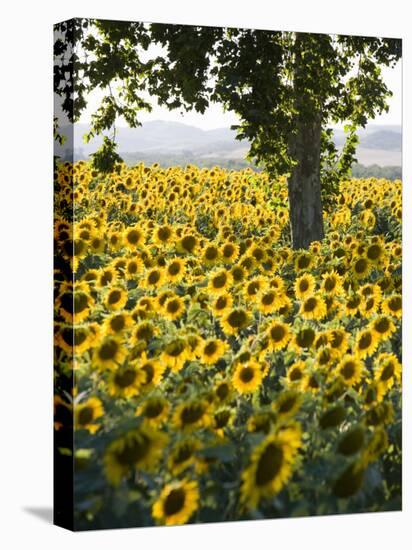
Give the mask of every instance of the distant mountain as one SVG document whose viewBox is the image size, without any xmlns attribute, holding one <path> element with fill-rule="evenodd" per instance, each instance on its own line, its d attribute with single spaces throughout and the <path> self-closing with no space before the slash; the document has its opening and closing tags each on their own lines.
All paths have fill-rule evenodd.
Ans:
<svg viewBox="0 0 412 550">
<path fill-rule="evenodd" d="M 141 127 L 135 128 L 118 127 L 116 131 L 116 138 L 120 154 L 125 153 L 132 154 L 135 159 L 141 152 L 142 158 L 161 156 L 166 155 L 176 157 L 182 156 L 203 159 L 214 158 L 239 160 L 244 158 L 249 148 L 247 141 L 236 140 L 236 131 L 226 128 L 207 130 L 177 122 L 171 122 L 159 120 L 144 123 Z M 376 164 L 384 166 L 401 164 L 401 128 L 397 126 L 387 126 L 369 125 L 366 129 L 359 131 L 360 142 L 357 152 L 358 160 L 364 164 Z M 88 143 L 83 143 L 83 135 L 90 131 L 87 124 L 76 124 L 74 130 L 74 147 L 76 159 L 86 158 L 102 144 L 102 137 L 98 136 Z M 343 130 L 337 129 L 334 136 L 337 146 L 342 146 L 345 138 Z M 65 157 L 66 144 L 61 147 L 57 146 L 55 154 Z M 69 135 L 69 127 L 63 127 L 61 133 Z"/>
</svg>

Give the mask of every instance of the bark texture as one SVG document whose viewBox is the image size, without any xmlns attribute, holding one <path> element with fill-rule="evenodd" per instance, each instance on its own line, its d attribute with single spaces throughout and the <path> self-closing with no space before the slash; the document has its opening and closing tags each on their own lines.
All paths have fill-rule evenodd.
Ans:
<svg viewBox="0 0 412 550">
<path fill-rule="evenodd" d="M 320 117 L 308 122 L 302 121 L 298 123 L 297 133 L 291 138 L 291 152 L 293 157 L 297 162 L 288 181 L 289 210 L 291 230 L 292 245 L 294 249 L 308 248 L 311 242 L 324 239 L 323 217 L 321 195 L 320 168 L 321 136 L 321 126 Z"/>
</svg>

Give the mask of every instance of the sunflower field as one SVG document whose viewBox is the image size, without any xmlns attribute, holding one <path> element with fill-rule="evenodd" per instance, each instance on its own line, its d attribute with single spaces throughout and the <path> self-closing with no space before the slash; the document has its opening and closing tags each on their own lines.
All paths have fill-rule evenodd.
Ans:
<svg viewBox="0 0 412 550">
<path fill-rule="evenodd" d="M 204 168 L 189 165 L 184 168 L 119 164 L 115 172 L 103 177 L 86 162 L 57 164 L 55 172 L 55 429 L 58 452 L 74 461 L 75 526 L 79 529 L 162 525 L 393 510 L 401 509 L 401 259 L 401 182 L 378 179 L 342 180 L 336 202 L 324 213 L 326 238 L 312 243 L 309 250 L 290 249 L 286 179 L 271 180 L 266 173 Z M 73 449 L 64 445 L 63 432 L 74 432 Z"/>
</svg>

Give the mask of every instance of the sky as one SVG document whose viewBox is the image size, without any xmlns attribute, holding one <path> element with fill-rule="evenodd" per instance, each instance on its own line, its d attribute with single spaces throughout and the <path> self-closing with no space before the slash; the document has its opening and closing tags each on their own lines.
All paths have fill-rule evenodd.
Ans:
<svg viewBox="0 0 412 550">
<path fill-rule="evenodd" d="M 204 114 L 193 112 L 186 112 L 182 114 L 177 110 L 170 111 L 164 107 L 160 107 L 151 99 L 153 110 L 149 113 L 142 111 L 139 115 L 140 122 L 144 123 L 150 121 L 159 120 L 179 122 L 206 130 L 230 126 L 238 123 L 238 117 L 232 112 L 224 112 L 220 104 L 215 104 L 208 108 Z M 394 68 L 383 68 L 382 73 L 388 88 L 393 92 L 393 96 L 388 100 L 389 108 L 389 112 L 385 113 L 374 119 L 371 123 L 382 125 L 402 125 L 402 66 L 400 60 Z M 91 113 L 95 110 L 104 94 L 100 92 L 95 92 L 88 97 L 88 108 L 84 111 L 80 121 L 82 123 L 90 123 L 90 119 Z M 126 122 L 120 119 L 117 123 L 118 127 L 127 126 Z"/>
</svg>

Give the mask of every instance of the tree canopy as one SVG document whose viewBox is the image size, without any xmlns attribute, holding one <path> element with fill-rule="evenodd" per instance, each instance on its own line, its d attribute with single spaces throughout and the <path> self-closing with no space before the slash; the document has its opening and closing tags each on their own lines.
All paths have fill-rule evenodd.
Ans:
<svg viewBox="0 0 412 550">
<path fill-rule="evenodd" d="M 399 39 L 229 28 L 81 19 L 73 19 L 56 26 L 54 84 L 55 93 L 61 97 L 63 111 L 71 122 L 77 122 L 86 107 L 88 94 L 98 88 L 104 92 L 100 105 L 92 115 L 91 127 L 86 140 L 105 131 L 111 131 L 92 159 L 96 167 L 108 172 L 120 158 L 116 151 L 115 128 L 117 118 L 123 117 L 131 128 L 140 125 L 139 114 L 142 110 L 151 110 L 151 96 L 168 109 L 193 110 L 204 113 L 211 103 L 220 103 L 224 109 L 236 112 L 240 121 L 236 127 L 238 139 L 247 139 L 250 144 L 249 157 L 274 175 L 292 173 L 297 163 L 317 165 L 322 189 L 323 202 L 326 206 L 342 176 L 347 176 L 354 161 L 357 141 L 356 130 L 388 108 L 387 100 L 391 93 L 383 79 L 381 67 L 395 65 L 401 55 L 401 43 Z M 309 125 L 317 120 L 320 136 L 319 155 L 315 150 L 304 160 L 298 148 L 307 147 L 298 136 L 307 136 Z M 342 151 L 338 151 L 333 141 L 333 125 L 345 122 L 347 138 Z"/>
</svg>

